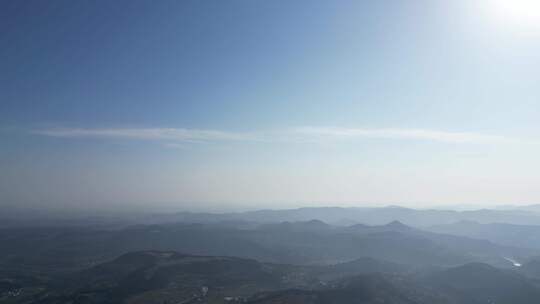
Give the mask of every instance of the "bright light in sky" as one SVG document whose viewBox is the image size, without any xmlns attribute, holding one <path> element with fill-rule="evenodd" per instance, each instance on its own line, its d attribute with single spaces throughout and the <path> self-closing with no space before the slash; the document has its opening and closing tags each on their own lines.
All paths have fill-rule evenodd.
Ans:
<svg viewBox="0 0 540 304">
<path fill-rule="evenodd" d="M 540 29 L 540 1 L 536 0 L 493 0 L 493 8 L 497 18 L 500 18 L 504 22 L 515 25 L 526 27 L 532 27 Z"/>
</svg>

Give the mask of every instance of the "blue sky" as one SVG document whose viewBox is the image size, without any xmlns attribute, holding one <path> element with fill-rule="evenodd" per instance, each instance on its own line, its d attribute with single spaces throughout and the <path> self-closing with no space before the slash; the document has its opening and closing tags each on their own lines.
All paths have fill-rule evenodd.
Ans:
<svg viewBox="0 0 540 304">
<path fill-rule="evenodd" d="M 211 209 L 347 205 L 403 204 L 413 206 L 452 204 L 510 204 L 540 202 L 540 162 L 537 156 L 540 149 L 540 88 L 538 84 L 540 57 L 540 7 L 529 0 L 415 1 L 2 1 L 0 12 L 0 169 L 0 204 L 52 208 L 148 208 Z"/>
</svg>

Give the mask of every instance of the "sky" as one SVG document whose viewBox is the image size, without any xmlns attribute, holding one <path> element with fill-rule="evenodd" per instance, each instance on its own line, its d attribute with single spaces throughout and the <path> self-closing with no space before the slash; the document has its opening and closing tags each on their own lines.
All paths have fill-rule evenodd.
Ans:
<svg viewBox="0 0 540 304">
<path fill-rule="evenodd" d="M 531 0 L 430 1 L 426 0 L 338 1 L 220 1 L 66 1 L 0 1 L 0 205 L 23 208 L 70 209 L 227 210 L 313 206 L 374 206 L 396 204 L 414 207 L 465 204 L 485 206 L 540 203 L 540 33 L 540 5 Z"/>
</svg>

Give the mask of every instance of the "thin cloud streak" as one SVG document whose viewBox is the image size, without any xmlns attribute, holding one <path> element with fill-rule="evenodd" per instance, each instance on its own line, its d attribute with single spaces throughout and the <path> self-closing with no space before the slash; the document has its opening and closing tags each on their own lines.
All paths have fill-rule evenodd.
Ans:
<svg viewBox="0 0 540 304">
<path fill-rule="evenodd" d="M 207 130 L 176 128 L 117 128 L 95 129 L 73 128 L 62 128 L 58 129 L 48 129 L 35 131 L 34 133 L 53 137 L 76 138 L 120 138 L 142 140 L 162 140 L 187 142 L 210 141 L 244 141 L 255 140 L 255 136 L 248 134 L 221 131 L 215 130 Z"/>
<path fill-rule="evenodd" d="M 295 129 L 296 133 L 325 139 L 353 139 L 357 138 L 376 139 L 418 140 L 433 141 L 451 143 L 515 143 L 521 141 L 503 136 L 490 135 L 468 132 L 454 132 L 420 129 L 409 129 L 387 128 L 378 129 L 358 128 L 322 127 L 303 127 Z"/>
<path fill-rule="evenodd" d="M 519 143 L 533 143 L 533 142 L 495 135 L 489 135 L 471 132 L 455 132 L 421 129 L 383 128 L 372 129 L 368 128 L 315 127 L 309 126 L 270 132 L 250 132 L 246 133 L 204 129 L 168 128 L 64 128 L 35 130 L 33 133 L 46 136 L 68 138 L 107 138 L 145 140 L 190 143 L 227 142 L 263 142 L 270 143 L 274 142 L 307 143 L 313 143 L 337 140 L 384 139 L 399 140 L 417 140 L 456 144 Z"/>
</svg>

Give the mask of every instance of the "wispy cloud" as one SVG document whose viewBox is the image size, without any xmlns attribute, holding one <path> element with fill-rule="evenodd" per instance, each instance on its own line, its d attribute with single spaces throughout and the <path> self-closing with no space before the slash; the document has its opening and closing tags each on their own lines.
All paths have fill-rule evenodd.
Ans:
<svg viewBox="0 0 540 304">
<path fill-rule="evenodd" d="M 93 129 L 89 128 L 57 128 L 55 129 L 45 129 L 33 131 L 34 133 L 54 137 L 77 138 L 119 138 L 143 140 L 181 141 L 182 142 L 195 142 L 200 141 L 204 142 L 211 141 L 237 141 L 256 140 L 253 134 L 229 132 L 214 130 L 184 129 L 185 128 L 97 128 Z"/>
<path fill-rule="evenodd" d="M 295 132 L 310 137 L 314 137 L 324 139 L 358 139 L 362 138 L 373 139 L 387 139 L 410 140 L 416 140 L 433 141 L 451 143 L 506 143 L 517 142 L 518 140 L 503 136 L 491 135 L 469 132 L 453 132 L 433 130 L 419 129 L 382 128 L 378 129 L 358 128 L 322 127 L 303 127 L 295 129 Z"/>
<path fill-rule="evenodd" d="M 168 146 L 176 143 L 217 142 L 295 142 L 299 143 L 341 140 L 382 139 L 431 141 L 447 143 L 462 144 L 509 143 L 523 143 L 530 142 L 498 135 L 492 135 L 470 132 L 456 132 L 422 129 L 386 128 L 358 128 L 324 127 L 307 126 L 268 132 L 255 131 L 251 132 L 234 132 L 217 130 L 176 128 L 62 128 L 34 130 L 33 133 L 47 136 L 69 138 L 106 138 L 146 140 L 169 142 Z"/>
</svg>

